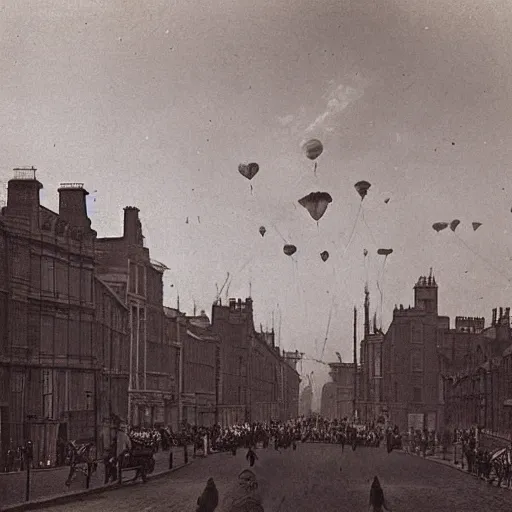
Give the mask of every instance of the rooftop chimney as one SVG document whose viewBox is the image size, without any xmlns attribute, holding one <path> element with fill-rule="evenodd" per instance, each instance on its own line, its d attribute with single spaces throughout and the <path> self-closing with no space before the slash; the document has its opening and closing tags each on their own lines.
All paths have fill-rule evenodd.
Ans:
<svg viewBox="0 0 512 512">
<path fill-rule="evenodd" d="M 495 326 L 496 325 L 497 315 L 497 308 L 493 308 L 492 311 L 492 319 L 491 326 Z"/>
<path fill-rule="evenodd" d="M 36 170 L 34 167 L 14 168 L 14 178 L 8 181 L 8 186 L 6 215 L 29 221 L 30 224 L 37 226 L 39 222 L 39 212 L 40 202 L 39 191 L 44 187 L 36 178 Z"/>
<path fill-rule="evenodd" d="M 501 321 L 503 318 L 503 307 L 500 307 L 499 310 L 499 316 L 498 323 L 501 323 Z"/>
<path fill-rule="evenodd" d="M 86 228 L 90 228 L 91 222 L 87 215 L 86 198 L 88 193 L 83 187 L 83 183 L 61 183 L 58 190 L 59 196 L 59 215 L 64 220 L 69 223 L 70 226 Z"/>
<path fill-rule="evenodd" d="M 134 245 L 143 246 L 143 242 L 142 227 L 139 217 L 139 209 L 131 206 L 124 207 L 124 227 L 123 236 L 128 243 Z"/>
</svg>

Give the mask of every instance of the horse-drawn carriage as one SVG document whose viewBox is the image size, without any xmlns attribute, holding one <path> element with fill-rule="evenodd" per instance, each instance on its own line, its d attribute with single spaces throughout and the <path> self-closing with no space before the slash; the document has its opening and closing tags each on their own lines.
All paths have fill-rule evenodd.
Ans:
<svg viewBox="0 0 512 512">
<path fill-rule="evenodd" d="M 154 471 L 155 467 L 154 449 L 142 443 L 136 442 L 132 439 L 132 448 L 120 456 L 119 465 L 120 474 L 119 475 L 119 480 L 121 481 L 121 476 L 124 471 L 135 471 L 134 481 L 140 476 L 143 482 L 147 482 L 147 476 Z"/>
</svg>

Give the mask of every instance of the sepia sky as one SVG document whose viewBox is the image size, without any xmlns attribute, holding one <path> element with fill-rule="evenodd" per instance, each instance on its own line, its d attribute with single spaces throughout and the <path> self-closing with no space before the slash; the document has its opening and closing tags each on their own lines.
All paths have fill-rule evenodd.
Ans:
<svg viewBox="0 0 512 512">
<path fill-rule="evenodd" d="M 57 186 L 61 182 L 82 181 L 90 192 L 89 213 L 100 236 L 120 236 L 124 205 L 140 207 L 144 234 L 152 257 L 168 265 L 164 289 L 167 303 L 175 307 L 178 290 L 181 308 L 192 314 L 193 304 L 209 313 L 218 287 L 231 272 L 230 296 L 246 298 L 251 282 L 256 326 L 281 323 L 281 345 L 320 359 L 331 310 L 324 360 L 333 360 L 338 350 L 346 361 L 352 358 L 352 306 L 362 306 L 364 281 L 369 277 L 372 307 L 380 315 L 380 296 L 375 283 L 381 274 L 383 259 L 375 253 L 378 247 L 393 248 L 380 283 L 383 294 L 383 327 L 388 327 L 394 304 L 413 304 L 413 284 L 432 267 L 438 282 L 441 314 L 490 317 L 491 308 L 511 305 L 512 251 L 512 180 L 509 168 L 512 158 L 512 11 L 509 0 L 350 0 L 240 0 L 138 1 L 16 0 L 1 7 L 0 98 L 0 180 L 6 184 L 16 166 L 35 165 L 43 185 L 42 200 L 47 207 L 58 208 Z M 328 191 L 334 200 L 318 225 L 296 201 L 311 191 Z M 316 175 L 300 144 L 314 136 L 324 143 Z M 353 184 L 362 179 L 372 184 L 348 247 L 360 201 Z M 258 162 L 261 170 L 250 183 L 237 172 L 239 162 Z M 456 237 L 449 229 L 436 234 L 431 223 L 461 219 Z M 326 366 L 304 362 L 302 372 L 314 370 L 318 385 L 326 379 Z M 299 248 L 293 259 L 283 254 L 283 239 Z M 332 256 L 324 264 L 319 255 L 324 249 Z M 483 222 L 479 230 L 473 233 L 471 221 Z M 263 239 L 257 231 L 261 224 L 268 230 Z M 365 265 L 362 249 L 370 251 Z"/>
</svg>

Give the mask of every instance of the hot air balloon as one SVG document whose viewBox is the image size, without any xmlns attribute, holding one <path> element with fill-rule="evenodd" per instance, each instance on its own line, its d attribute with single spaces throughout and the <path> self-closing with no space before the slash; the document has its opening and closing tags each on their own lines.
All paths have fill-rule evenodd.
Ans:
<svg viewBox="0 0 512 512">
<path fill-rule="evenodd" d="M 460 222 L 460 220 L 456 219 L 454 219 L 450 224 L 450 228 L 454 233 Z"/>
<path fill-rule="evenodd" d="M 329 256 L 329 255 L 328 251 L 323 251 L 320 255 L 322 260 L 325 262 L 328 260 Z"/>
<path fill-rule="evenodd" d="M 264 236 L 266 232 L 266 228 L 263 226 L 262 225 L 259 229 L 259 232 L 262 237 Z"/>
<path fill-rule="evenodd" d="M 240 174 L 241 174 L 246 178 L 249 180 L 252 180 L 259 170 L 259 165 L 256 163 L 250 163 L 248 164 L 240 164 L 238 168 Z"/>
<path fill-rule="evenodd" d="M 363 252 L 365 258 L 368 254 L 367 248 L 366 250 L 365 248 Z"/>
<path fill-rule="evenodd" d="M 378 249 L 377 254 L 387 256 L 393 253 L 393 249 L 386 249 L 380 248 L 382 249 Z"/>
<path fill-rule="evenodd" d="M 385 204 L 387 204 L 390 200 L 390 198 L 387 198 L 384 200 Z"/>
<path fill-rule="evenodd" d="M 437 222 L 432 225 L 433 229 L 437 232 L 439 232 L 447 228 L 448 227 L 448 223 L 444 222 Z"/>
<path fill-rule="evenodd" d="M 327 208 L 328 204 L 332 202 L 332 198 L 329 193 L 323 192 L 313 192 L 304 197 L 298 201 L 300 205 L 307 209 L 313 219 L 317 221 L 323 216 Z"/>
<path fill-rule="evenodd" d="M 355 188 L 361 197 L 362 201 L 363 200 L 372 184 L 366 181 L 360 181 L 355 184 Z"/>
<path fill-rule="evenodd" d="M 286 244 L 283 248 L 283 252 L 288 256 L 292 256 L 297 250 L 296 246 L 290 244 Z"/>
<path fill-rule="evenodd" d="M 472 222 L 472 226 L 474 231 L 476 231 L 482 224 L 483 223 L 477 222 Z"/>
<path fill-rule="evenodd" d="M 323 150 L 323 146 L 321 142 L 317 139 L 312 139 L 303 144 L 303 148 L 307 157 L 311 160 L 315 160 L 317 158 L 322 154 Z"/>
</svg>

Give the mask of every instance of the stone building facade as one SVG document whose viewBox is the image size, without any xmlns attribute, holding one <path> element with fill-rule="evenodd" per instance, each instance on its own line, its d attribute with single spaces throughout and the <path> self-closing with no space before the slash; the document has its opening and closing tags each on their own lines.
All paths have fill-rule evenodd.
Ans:
<svg viewBox="0 0 512 512">
<path fill-rule="evenodd" d="M 490 434 L 509 439 L 512 432 L 512 332 L 510 324 L 510 308 L 500 308 L 498 317 L 496 307 L 492 313 L 491 325 L 487 328 L 483 328 L 482 322 L 479 322 L 480 333 L 472 342 L 462 343 L 459 352 L 459 364 L 448 366 L 444 374 L 445 380 L 445 395 L 447 424 L 452 428 L 466 428 L 479 426 Z"/>
<path fill-rule="evenodd" d="M 150 259 L 149 249 L 144 246 L 144 240 L 138 209 L 134 207 L 125 207 L 124 212 L 124 225 L 122 237 L 97 238 L 95 247 L 96 267 L 97 274 L 121 297 L 128 308 L 129 316 L 129 385 L 128 422 L 133 425 L 146 427 L 158 424 L 171 424 L 178 401 L 178 375 L 172 371 L 172 360 L 173 354 L 172 341 L 165 337 L 163 299 L 163 274 L 167 267 Z"/>
<path fill-rule="evenodd" d="M 438 315 L 438 288 L 434 275 L 427 277 L 420 277 L 414 288 L 414 308 L 394 308 L 392 321 L 384 338 L 382 348 L 383 398 L 386 403 L 390 422 L 397 425 L 402 429 L 421 428 L 438 429 L 444 425 L 444 395 L 438 351 L 438 346 L 442 344 L 444 332 L 449 329 L 449 318 Z"/>
<path fill-rule="evenodd" d="M 223 426 L 245 421 L 251 422 L 256 421 L 284 420 L 290 418 L 298 401 L 298 385 L 300 381 L 299 375 L 290 360 L 283 356 L 275 343 L 274 333 L 255 332 L 253 318 L 253 300 L 249 298 L 244 302 L 240 299 L 230 299 L 227 307 L 217 302 L 212 309 L 212 329 L 220 338 L 220 367 L 219 400 L 218 405 L 219 421 Z"/>
<path fill-rule="evenodd" d="M 124 351 L 126 311 L 112 292 L 95 281 L 94 274 L 96 233 L 91 228 L 85 201 L 87 193 L 82 184 L 63 184 L 59 189 L 59 212 L 55 213 L 40 204 L 39 193 L 42 185 L 36 178 L 34 169 L 15 169 L 15 176 L 8 184 L 8 200 L 0 215 L 1 308 L 0 317 L 0 456 L 5 456 L 6 449 L 15 448 L 30 438 L 34 443 L 35 464 L 55 465 L 57 438 L 93 441 L 101 448 L 100 426 L 103 420 L 97 404 L 106 398 L 114 409 L 122 410 L 122 389 L 116 399 L 105 394 L 105 378 L 116 371 L 96 335 L 100 329 L 108 338 L 101 341 L 115 344 Z M 96 327 L 97 305 L 110 308 L 114 317 L 102 318 L 102 328 Z"/>
</svg>

